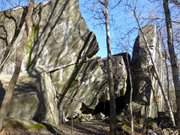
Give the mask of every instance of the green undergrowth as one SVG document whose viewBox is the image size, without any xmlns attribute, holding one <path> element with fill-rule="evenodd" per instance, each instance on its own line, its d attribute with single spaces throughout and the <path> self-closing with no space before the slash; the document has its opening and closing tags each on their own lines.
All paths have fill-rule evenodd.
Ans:
<svg viewBox="0 0 180 135">
<path fill-rule="evenodd" d="M 38 132 L 38 131 L 46 129 L 47 128 L 43 125 L 42 124 L 31 121 L 25 120 L 16 119 L 12 118 L 9 118 L 5 120 L 4 125 L 3 127 L 5 128 L 20 129 L 25 131 L 34 132 Z"/>
</svg>

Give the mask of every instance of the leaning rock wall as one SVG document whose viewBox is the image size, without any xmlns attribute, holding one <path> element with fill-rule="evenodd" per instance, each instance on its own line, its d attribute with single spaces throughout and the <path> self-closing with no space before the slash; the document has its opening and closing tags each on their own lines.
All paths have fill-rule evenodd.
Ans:
<svg viewBox="0 0 180 135">
<path fill-rule="evenodd" d="M 26 52 L 23 63 L 21 75 L 34 80 L 34 85 L 36 85 L 35 91 L 39 100 L 35 106 L 38 106 L 34 112 L 41 117 L 35 117 L 41 120 L 42 119 L 48 121 L 53 124 L 57 124 L 59 119 L 58 98 L 62 93 L 65 97 L 71 86 L 73 81 L 75 80 L 81 69 L 84 65 L 89 59 L 94 58 L 98 50 L 98 47 L 95 35 L 91 32 L 89 30 L 80 14 L 78 0 L 54 0 L 56 1 L 51 1 L 46 4 L 42 4 L 38 5 L 34 8 L 33 17 L 33 38 L 32 43 L 27 43 L 25 50 Z M 0 50 L 2 55 L 0 57 L 0 63 L 6 63 L 0 67 L 1 72 L 1 76 L 5 75 L 9 75 L 8 77 L 9 79 L 14 71 L 14 69 L 16 50 L 21 40 L 23 31 L 25 30 L 25 18 L 27 11 L 27 7 L 19 8 L 3 12 L 0 13 Z M 20 82 L 16 89 L 22 88 L 24 84 Z M 16 114 L 20 117 L 21 111 L 18 111 Z M 15 100 L 17 104 L 21 104 L 22 103 Z M 15 98 L 20 97 L 15 94 Z M 69 68 L 62 68 L 68 66 L 69 64 Z M 23 91 L 17 91 L 22 95 L 24 95 L 20 93 Z M 16 112 L 16 109 L 10 109 Z M 8 80 L 4 81 L 4 82 L 8 83 Z M 30 94 L 28 91 L 26 94 Z M 8 113 L 11 114 L 16 115 L 13 113 Z M 16 107 L 20 105 L 15 105 Z M 64 99 L 61 101 L 64 102 Z"/>
<path fill-rule="evenodd" d="M 25 48 L 26 54 L 24 58 L 21 75 L 17 84 L 16 89 L 11 107 L 11 112 L 9 112 L 9 116 L 19 118 L 34 119 L 38 121 L 44 121 L 54 125 L 59 124 L 59 115 L 65 115 L 67 117 L 71 117 L 81 113 L 80 110 L 81 104 L 84 103 L 91 108 L 94 108 L 97 103 L 101 100 L 105 100 L 109 99 L 107 81 L 106 60 L 100 59 L 95 56 L 99 48 L 98 47 L 95 35 L 88 29 L 80 13 L 78 0 L 55 0 L 45 4 L 36 5 L 33 14 L 33 38 L 32 43 L 28 43 Z M 24 21 L 27 12 L 27 7 L 12 10 L 6 11 L 0 13 L 0 52 L 1 50 L 0 62 L 5 62 L 5 65 L 1 67 L 1 81 L 4 82 L 4 87 L 6 87 L 11 76 L 14 70 L 14 66 L 16 51 L 23 34 L 25 22 Z M 114 74 L 114 79 L 116 83 L 116 94 L 117 96 L 125 94 L 126 89 L 127 73 L 123 55 L 114 56 L 113 60 L 115 65 L 113 68 Z M 6 80 L 3 76 L 8 76 Z M 25 109 L 21 108 L 26 105 Z M 5 59 L 7 55 L 9 59 Z M 34 102 L 29 102 L 31 100 Z"/>
<path fill-rule="evenodd" d="M 80 70 L 78 74 L 74 80 L 73 79 L 72 85 L 69 89 L 64 99 L 64 107 L 65 113 L 67 117 L 73 117 L 80 113 L 80 109 L 83 102 L 86 106 L 87 106 L 93 110 L 100 100 L 101 101 L 109 100 L 109 92 L 107 78 L 107 64 L 106 59 L 95 59 L 93 60 L 88 62 L 84 64 L 84 65 Z M 119 54 L 115 56 L 113 56 L 113 71 L 115 86 L 114 85 L 115 91 L 115 93 L 116 97 L 124 95 L 127 89 L 128 73 L 127 75 L 126 67 L 127 69 L 126 64 L 125 62 L 126 58 L 125 56 L 129 54 L 124 53 L 126 54 Z"/>
</svg>

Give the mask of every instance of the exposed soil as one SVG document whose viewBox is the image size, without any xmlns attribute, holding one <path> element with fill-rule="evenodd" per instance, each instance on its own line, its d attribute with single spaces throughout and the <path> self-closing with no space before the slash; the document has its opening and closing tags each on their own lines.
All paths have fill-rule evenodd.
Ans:
<svg viewBox="0 0 180 135">
<path fill-rule="evenodd" d="M 89 122 L 75 122 L 77 123 L 69 122 L 67 123 L 62 125 L 60 128 L 61 129 L 62 129 L 64 134 L 67 135 L 108 135 L 109 129 L 109 125 L 103 122 L 99 121 L 93 121 Z"/>
<path fill-rule="evenodd" d="M 85 122 L 69 122 L 65 124 L 61 125 L 60 129 L 62 130 L 63 134 L 64 135 L 109 135 L 109 124 L 102 121 L 98 121 L 94 120 L 93 121 Z M 155 130 L 150 129 L 146 130 L 147 132 L 145 133 L 143 129 L 144 128 L 138 129 L 136 126 L 135 129 L 135 134 L 133 135 L 180 135 L 180 130 L 176 129 L 168 128 L 160 129 L 162 128 L 153 129 Z M 129 135 L 131 134 L 131 130 L 130 125 L 123 125 L 119 123 L 117 127 L 117 135 Z"/>
</svg>

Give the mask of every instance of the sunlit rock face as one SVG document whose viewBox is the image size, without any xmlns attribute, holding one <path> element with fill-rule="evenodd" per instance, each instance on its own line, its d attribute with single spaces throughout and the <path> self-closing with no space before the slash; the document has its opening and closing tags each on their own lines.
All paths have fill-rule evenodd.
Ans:
<svg viewBox="0 0 180 135">
<path fill-rule="evenodd" d="M 24 58 L 21 75 L 19 78 L 10 111 L 9 116 L 21 118 L 34 119 L 38 121 L 44 121 L 54 125 L 58 125 L 61 115 L 62 114 L 69 118 L 74 117 L 81 113 L 80 107 L 83 103 L 93 110 L 100 100 L 101 101 L 109 100 L 109 93 L 107 79 L 107 66 L 106 59 L 102 59 L 95 56 L 99 48 L 95 36 L 87 27 L 84 20 L 81 16 L 79 9 L 79 5 L 78 0 L 54 0 L 44 4 L 36 5 L 33 15 L 33 40 L 26 45 Z M 158 111 L 163 111 L 167 108 L 165 104 L 157 82 L 153 72 L 152 63 L 147 52 L 147 48 L 143 39 L 142 34 L 140 34 L 136 41 L 133 52 L 132 65 L 135 98 L 140 97 L 149 105 L 149 116 L 154 117 Z M 3 84 L 3 87 L 7 87 L 9 81 L 14 70 L 16 52 L 21 40 L 23 31 L 25 30 L 25 25 L 24 21 L 27 11 L 27 7 L 14 10 L 2 12 L 0 14 L 0 54 L 0 63 L 5 63 L 5 66 L 0 65 L 0 69 L 1 73 L 0 78 Z M 167 93 L 167 81 L 166 70 L 164 62 L 164 58 L 161 51 L 161 44 L 155 26 L 149 26 L 142 29 L 147 37 L 148 45 L 152 54 L 152 58 L 157 68 L 160 78 Z M 112 60 L 113 64 L 113 69 L 112 67 L 115 92 L 116 97 L 123 96 L 126 92 L 130 90 L 128 78 L 129 74 L 127 71 L 128 67 L 127 62 L 128 58 L 126 53 L 113 56 Z M 174 111 L 175 109 L 175 96 L 173 84 L 169 83 L 169 94 Z M 157 107 L 154 101 L 157 101 L 158 106 Z"/>
<path fill-rule="evenodd" d="M 98 60 L 93 60 L 87 63 L 81 68 L 79 73 L 76 78 L 73 82 L 73 84 L 66 95 L 65 99 L 64 97 L 65 105 L 64 103 L 65 109 L 67 106 L 67 110 L 65 112 L 68 117 L 77 115 L 76 114 L 76 113 L 80 113 L 81 103 L 83 103 L 88 107 L 91 109 L 95 109 L 96 106 L 99 102 L 109 100 L 109 91 L 107 79 L 108 76 L 107 71 L 107 59 L 96 59 Z M 127 72 L 126 67 L 127 69 L 126 60 L 128 59 L 127 55 L 129 54 L 125 53 L 124 54 L 120 54 L 114 55 L 112 59 L 113 63 L 113 69 L 112 67 L 113 74 L 113 78 L 115 85 L 114 84 L 116 98 L 117 97 L 122 96 L 124 96 L 127 90 L 128 75 Z"/>
<path fill-rule="evenodd" d="M 38 107 L 39 111 L 42 116 L 42 118 L 53 123 L 58 124 L 58 101 L 57 97 L 64 93 L 66 97 L 66 89 L 69 94 L 69 88 L 73 85 L 78 75 L 85 64 L 89 59 L 94 58 L 98 50 L 98 47 L 95 35 L 89 31 L 83 19 L 80 14 L 78 0 L 54 0 L 42 5 L 42 4 L 36 6 L 33 13 L 33 39 L 31 43 L 27 43 L 25 50 L 25 55 L 23 63 L 22 70 L 23 75 L 28 74 L 32 77 L 38 79 L 34 82 L 39 94 L 40 107 Z M 22 34 L 25 29 L 25 18 L 27 11 L 27 7 L 19 8 L 15 10 L 11 10 L 0 13 L 0 50 L 2 55 L 0 57 L 0 61 L 6 63 L 5 65 L 0 67 L 2 74 L 7 74 L 12 75 L 14 69 L 15 61 L 16 49 L 20 44 Z M 57 119 L 54 121 L 52 120 L 55 115 Z M 63 67 L 56 70 L 53 69 L 57 67 Z M 82 91 L 80 96 L 84 96 Z M 17 115 L 21 114 L 19 111 Z M 74 95 L 73 91 L 71 94 Z M 8 59 L 5 58 L 8 56 Z M 64 99 L 61 101 L 64 102 Z"/>
<path fill-rule="evenodd" d="M 109 100 L 107 77 L 107 68 L 106 59 L 101 59 L 95 56 L 99 48 L 98 47 L 95 35 L 88 29 L 80 13 L 78 0 L 55 0 L 44 4 L 36 5 L 33 14 L 33 38 L 32 42 L 28 43 L 25 48 L 25 52 L 21 75 L 18 82 L 11 107 L 12 109 L 8 116 L 31 119 L 33 118 L 38 121 L 45 121 L 56 126 L 59 122 L 60 112 L 67 117 L 72 117 L 80 113 L 81 104 L 83 103 L 92 108 L 101 100 Z M 6 82 L 6 86 L 14 70 L 16 49 L 20 43 L 25 26 L 24 20 L 27 12 L 27 7 L 3 12 L 0 13 L 0 53 L 2 54 L 0 57 L 0 63 L 5 62 L 5 65 L 0 67 L 1 72 L 1 81 Z M 120 54 L 113 57 L 113 71 L 114 75 L 116 96 L 121 96 L 125 93 L 127 85 L 127 76 L 125 60 L 123 55 Z M 32 84 L 28 81 L 22 82 L 23 75 L 32 81 Z M 9 79 L 3 80 L 5 79 L 2 75 L 8 75 Z M 7 55 L 9 59 L 5 59 Z M 27 106 L 24 108 L 21 106 Z"/>
<path fill-rule="evenodd" d="M 134 46 L 132 60 L 132 65 L 134 89 L 134 97 L 136 102 L 142 105 L 147 105 L 148 107 L 148 114 L 146 114 L 150 117 L 156 117 L 158 112 L 163 112 L 168 109 L 168 108 L 164 100 L 164 98 L 158 83 L 157 78 L 155 75 L 154 71 L 153 62 L 155 65 L 154 64 L 155 68 L 156 69 L 166 95 L 168 96 L 174 112 L 176 111 L 176 102 L 175 91 L 174 86 L 172 82 L 172 74 L 168 74 L 167 71 L 171 71 L 168 68 L 167 70 L 165 60 L 160 37 L 155 26 L 153 25 L 149 25 L 144 27 L 143 26 L 142 32 L 139 32 L 139 36 L 136 39 Z"/>
<path fill-rule="evenodd" d="M 85 57 L 90 58 L 98 51 L 98 48 L 94 34 L 89 31 L 85 24 L 84 20 L 81 16 L 79 10 L 78 0 L 74 0 L 68 1 L 60 0 L 58 1 L 50 1 L 49 3 L 42 5 L 37 5 L 34 10 L 33 19 L 34 26 L 33 27 L 33 34 L 34 38 L 33 45 L 32 47 L 30 43 L 26 47 L 26 54 L 27 59 L 25 61 L 24 67 L 24 71 L 27 66 L 29 71 L 35 74 L 35 70 L 39 69 L 37 67 L 42 67 L 48 70 L 51 68 L 58 66 L 76 62 L 78 57 L 81 61 L 83 57 L 83 60 Z M 7 52 L 10 47 L 15 46 L 11 50 L 11 55 L 9 60 L 3 69 L 4 73 L 12 73 L 14 65 L 9 63 L 14 60 L 16 46 L 18 46 L 21 38 L 22 38 L 22 32 L 24 29 L 24 21 L 27 10 L 26 6 L 25 8 L 19 8 L 15 10 L 11 10 L 0 13 L 0 25 L 1 23 L 0 32 L 1 36 L 0 40 L 0 44 L 1 52 L 0 60 L 3 61 L 3 57 Z"/>
</svg>

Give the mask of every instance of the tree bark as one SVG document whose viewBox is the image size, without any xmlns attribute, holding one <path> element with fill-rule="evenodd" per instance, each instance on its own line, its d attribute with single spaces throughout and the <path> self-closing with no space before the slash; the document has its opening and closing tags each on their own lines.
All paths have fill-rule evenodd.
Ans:
<svg viewBox="0 0 180 135">
<path fill-rule="evenodd" d="M 165 19 L 166 23 L 167 37 L 167 41 L 168 49 L 170 57 L 170 60 L 172 72 L 174 85 L 176 94 L 176 98 L 177 108 L 178 119 L 180 118 L 179 113 L 180 109 L 179 105 L 180 93 L 177 86 L 178 86 L 179 76 L 179 71 L 178 66 L 177 59 L 174 46 L 173 41 L 173 31 L 172 24 L 171 15 L 169 7 L 169 0 L 163 0 L 163 4 Z M 177 124 L 180 125 L 180 123 Z"/>
<path fill-rule="evenodd" d="M 175 86 L 175 90 L 177 91 L 177 85 L 179 72 L 178 71 L 178 67 L 176 55 L 175 50 L 173 43 L 173 30 L 172 25 L 171 16 L 169 8 L 169 3 L 168 5 L 169 0 L 163 0 L 163 5 L 165 17 L 166 22 L 167 36 L 167 40 L 168 50 L 169 52 L 171 65 L 173 77 L 173 81 Z"/>
<path fill-rule="evenodd" d="M 110 30 L 110 23 L 109 14 L 108 10 L 109 0 L 104 0 L 104 11 L 105 23 L 106 37 L 107 53 L 107 65 L 108 81 L 109 86 L 110 100 L 110 135 L 116 135 L 116 106 L 114 90 L 113 74 L 112 69 L 112 56 L 111 47 Z"/>
<path fill-rule="evenodd" d="M 0 113 L 0 130 L 1 130 L 3 126 L 3 122 L 7 115 L 9 108 L 10 103 L 11 103 L 14 91 L 14 90 L 17 80 L 18 79 L 21 68 L 22 61 L 23 57 L 23 53 L 21 52 L 17 54 L 16 57 L 16 61 L 15 70 L 12 77 L 10 81 L 7 90 L 6 88 L 6 92 L 1 106 Z"/>
<path fill-rule="evenodd" d="M 133 84 L 131 68 L 129 59 L 128 54 L 126 54 L 127 64 L 127 68 L 128 66 L 127 70 L 128 76 L 129 74 L 129 78 L 130 92 L 129 106 L 131 118 L 131 135 L 134 135 L 135 134 L 134 129 L 134 123 L 133 108 L 133 104 L 132 106 L 133 98 Z"/>
<path fill-rule="evenodd" d="M 33 9 L 33 5 L 34 5 L 32 1 L 30 1 L 27 14 L 25 18 L 25 29 L 22 33 L 23 34 L 20 45 L 19 46 L 17 49 L 16 55 L 15 68 L 14 72 L 10 81 L 3 100 L 0 110 L 0 130 L 2 130 L 3 126 L 3 122 L 7 115 L 9 108 L 10 103 L 11 103 L 15 87 L 16 84 L 21 70 L 21 67 L 24 55 L 24 48 L 26 44 L 27 44 L 30 39 L 32 31 L 32 20 L 31 20 Z M 19 32 L 20 35 L 21 32 Z"/>
</svg>

